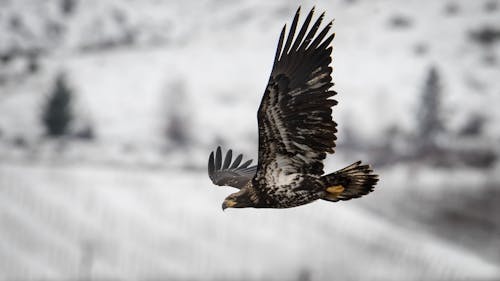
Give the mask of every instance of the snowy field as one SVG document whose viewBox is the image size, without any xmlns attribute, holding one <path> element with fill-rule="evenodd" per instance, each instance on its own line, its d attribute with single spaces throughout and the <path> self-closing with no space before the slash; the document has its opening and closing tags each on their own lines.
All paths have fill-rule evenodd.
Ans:
<svg viewBox="0 0 500 281">
<path fill-rule="evenodd" d="M 335 18 L 333 73 L 339 104 L 332 112 L 339 125 L 339 152 L 327 159 L 325 171 L 333 171 L 359 159 L 375 161 L 373 149 L 388 154 L 409 148 L 406 139 L 415 135 L 416 119 L 422 88 L 431 65 L 439 71 L 443 93 L 441 112 L 446 123 L 447 147 L 489 149 L 500 154 L 500 28 L 500 0 L 401 1 L 393 0 L 284 1 L 216 0 L 191 1 L 75 0 L 0 0 L 0 280 L 315 280 L 500 280 L 500 162 L 474 167 L 464 164 L 436 167 L 423 160 L 389 162 L 374 168 L 382 179 L 373 194 L 360 199 L 339 203 L 319 202 L 288 210 L 221 210 L 221 202 L 232 190 L 212 185 L 205 171 L 209 153 L 219 144 L 255 160 L 257 137 L 256 111 L 269 74 L 281 25 L 290 21 L 299 4 L 306 12 L 315 4 L 318 12 L 325 10 L 327 19 Z M 64 73 L 74 94 L 74 132 L 91 125 L 95 135 L 90 139 L 67 137 L 53 140 L 46 136 L 40 117 L 57 75 Z M 461 138 L 459 133 L 476 116 L 482 123 L 480 133 Z M 393 141 L 397 149 L 383 150 L 384 144 Z M 180 128 L 175 134 L 165 129 L 173 126 Z"/>
<path fill-rule="evenodd" d="M 436 237 L 425 230 L 408 228 L 371 212 L 355 202 L 335 204 L 319 202 L 300 208 L 285 210 L 220 210 L 220 203 L 230 190 L 212 187 L 204 174 L 180 172 L 148 171 L 74 165 L 63 167 L 53 166 L 4 164 L 0 166 L 2 215 L 1 270 L 5 279 L 24 279 L 63 280 L 67 278 L 142 280 L 262 280 L 299 280 L 300 276 L 309 275 L 314 280 L 402 280 L 494 280 L 500 276 L 500 266 L 469 250 Z M 383 208 L 390 200 L 379 200 L 387 190 L 381 188 L 371 199 Z"/>
</svg>

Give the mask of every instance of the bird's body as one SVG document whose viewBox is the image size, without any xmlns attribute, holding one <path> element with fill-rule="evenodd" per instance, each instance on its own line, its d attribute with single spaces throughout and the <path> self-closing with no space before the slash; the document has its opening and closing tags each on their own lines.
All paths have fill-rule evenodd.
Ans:
<svg viewBox="0 0 500 281">
<path fill-rule="evenodd" d="M 332 107 L 338 102 L 330 98 L 337 93 L 329 89 L 333 86 L 331 79 L 331 42 L 335 34 L 329 34 L 331 22 L 317 34 L 324 15 L 323 13 L 308 30 L 313 14 L 314 9 L 309 13 L 296 37 L 294 37 L 300 12 L 300 7 L 292 23 L 289 34 L 285 39 L 286 25 L 282 30 L 270 78 L 257 113 L 259 133 L 259 152 L 257 165 L 249 167 L 251 160 L 240 165 L 242 158 L 241 153 L 233 163 L 231 149 L 227 153 L 223 162 L 220 148 L 209 156 L 209 176 L 215 184 L 232 186 L 241 189 L 224 200 L 223 207 L 287 208 L 302 205 L 321 199 L 331 201 L 346 200 L 362 196 L 372 191 L 378 179 L 369 166 L 357 162 L 339 171 L 324 175 L 322 162 L 328 153 L 334 153 L 336 124 L 332 119 Z"/>
<path fill-rule="evenodd" d="M 266 207 L 271 208 L 285 208 L 294 207 L 312 202 L 320 198 L 322 193 L 321 184 L 317 179 L 317 178 L 295 174 L 290 176 L 290 178 L 282 182 L 278 185 L 268 185 L 268 181 L 254 182 L 252 181 L 246 188 L 257 193 L 261 190 L 266 190 L 266 192 L 261 192 L 257 198 L 256 206 L 261 206 L 257 203 L 261 203 Z"/>
</svg>

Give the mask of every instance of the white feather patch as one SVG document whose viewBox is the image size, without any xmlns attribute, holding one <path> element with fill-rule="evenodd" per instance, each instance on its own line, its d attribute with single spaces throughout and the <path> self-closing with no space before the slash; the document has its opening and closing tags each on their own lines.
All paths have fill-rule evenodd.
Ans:
<svg viewBox="0 0 500 281">
<path fill-rule="evenodd" d="M 300 174 L 296 173 L 297 169 L 293 165 L 292 159 L 286 157 L 278 154 L 275 160 L 274 165 L 269 165 L 266 173 L 266 177 L 268 182 L 275 186 L 279 186 L 288 185 L 296 181 Z"/>
</svg>

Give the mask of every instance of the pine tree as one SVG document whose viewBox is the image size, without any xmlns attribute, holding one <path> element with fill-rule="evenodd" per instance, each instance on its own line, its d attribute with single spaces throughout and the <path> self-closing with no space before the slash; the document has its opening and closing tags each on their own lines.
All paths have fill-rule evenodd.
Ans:
<svg viewBox="0 0 500 281">
<path fill-rule="evenodd" d="M 73 95 L 71 89 L 68 87 L 64 73 L 57 76 L 54 87 L 49 97 L 44 109 L 42 119 L 48 136 L 55 137 L 59 137 L 67 134 L 70 126 L 73 119 L 72 102 Z"/>
<path fill-rule="evenodd" d="M 439 73 L 435 67 L 431 67 L 423 89 L 420 104 L 417 115 L 418 126 L 417 131 L 418 131 L 417 142 L 420 148 L 426 150 L 437 148 L 437 137 L 444 129 L 443 121 L 441 115 L 441 89 Z"/>
</svg>

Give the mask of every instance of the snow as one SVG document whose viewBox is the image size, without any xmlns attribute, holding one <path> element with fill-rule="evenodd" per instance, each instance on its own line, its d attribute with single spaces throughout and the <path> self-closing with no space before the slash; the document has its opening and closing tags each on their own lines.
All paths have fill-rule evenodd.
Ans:
<svg viewBox="0 0 500 281">
<path fill-rule="evenodd" d="M 2 218 L 3 238 L 11 242 L 2 247 L 13 247 L 8 251 L 16 254 L 9 259 L 9 268 L 3 271 L 4 278 L 28 279 L 36 274 L 38 279 L 76 278 L 89 246 L 92 250 L 91 274 L 96 278 L 115 276 L 128 280 L 169 276 L 180 279 L 224 279 L 294 278 L 304 269 L 312 271 L 315 280 L 324 280 L 333 275 L 344 280 L 355 280 L 368 276 L 375 280 L 408 280 L 460 278 L 492 278 L 500 273 L 498 266 L 491 264 L 472 253 L 422 232 L 415 232 L 398 226 L 352 204 L 319 202 L 300 208 L 284 210 L 232 209 L 221 212 L 220 203 L 230 190 L 220 187 L 212 187 L 204 174 L 179 172 L 122 169 L 76 165 L 64 167 L 2 164 L 0 170 L 2 181 Z M 21 176 L 29 173 L 29 178 Z"/>
<path fill-rule="evenodd" d="M 47 72 L 68 71 L 85 111 L 98 125 L 101 140 L 109 139 L 142 142 L 157 138 L 159 102 L 171 79 L 185 80 L 193 107 L 207 109 L 198 111 L 194 122 L 195 130 L 214 132 L 223 119 L 229 127 L 234 128 L 236 137 L 255 133 L 255 118 L 243 118 L 254 116 L 270 70 L 277 36 L 281 25 L 289 19 L 289 13 L 272 18 L 274 8 L 258 15 L 253 15 L 264 3 L 252 4 L 245 2 L 242 6 L 229 6 L 227 11 L 222 9 L 209 17 L 197 15 L 206 4 L 193 4 L 194 21 L 189 26 L 203 23 L 205 27 L 192 30 L 196 35 L 181 45 L 173 44 L 158 47 L 154 45 L 135 48 L 125 47 L 112 52 L 80 54 L 72 50 L 54 53 L 46 67 Z M 444 86 L 449 94 L 445 96 L 454 115 L 448 122 L 461 124 L 467 114 L 479 110 L 483 104 L 498 104 L 498 86 L 494 77 L 499 75 L 498 68 L 481 66 L 477 56 L 481 48 L 468 41 L 467 32 L 486 23 L 498 24 L 498 17 L 481 12 L 479 2 L 460 1 L 461 13 L 455 16 L 443 16 L 442 2 L 431 2 L 422 6 L 419 1 L 410 1 L 404 5 L 398 5 L 390 1 L 362 2 L 349 8 L 340 2 L 318 5 L 317 10 L 327 9 L 327 18 L 335 18 L 334 29 L 337 34 L 334 44 L 334 78 L 341 105 L 333 112 L 341 125 L 346 118 L 357 118 L 352 122 L 364 128 L 360 133 L 371 139 L 379 137 L 381 124 L 389 125 L 396 122 L 408 129 L 413 128 L 412 119 L 422 79 L 430 65 L 436 64 L 444 79 Z M 161 15 L 165 18 L 176 16 L 171 11 L 186 9 L 179 5 L 172 5 L 163 14 L 152 8 L 152 2 L 142 5 L 120 6 L 126 15 L 160 24 L 164 22 L 151 14 Z M 1 112 L 20 120 L 30 118 L 24 122 L 35 127 L 36 102 L 32 101 L 25 112 L 14 114 L 8 111 L 13 105 L 3 103 Z M 395 14 L 407 15 L 414 23 L 405 32 L 389 26 L 388 18 Z M 97 6 L 88 3 L 80 7 L 84 15 L 95 9 L 101 13 L 91 17 L 108 18 L 109 3 L 103 2 Z M 232 9 L 236 14 L 247 10 L 252 16 L 240 24 L 225 28 L 226 21 L 230 21 Z M 482 94 L 473 94 L 464 83 L 464 77 L 485 85 Z M 425 44 L 429 52 L 421 58 L 411 51 L 416 44 Z M 222 100 L 231 104 L 231 109 L 215 114 L 208 109 L 217 107 Z M 70 22 L 74 25 L 89 25 L 92 21 L 79 14 Z M 38 85 L 36 89 L 49 89 L 52 75 L 46 72 L 44 85 Z M 260 22 L 264 20 L 274 19 L 267 29 Z M 452 109 L 459 108 L 465 99 L 468 106 L 462 110 Z M 234 118 L 236 112 L 246 113 L 240 118 Z M 493 137 L 500 137 L 495 130 L 489 130 Z M 150 28 L 145 28 L 144 33 L 156 32 Z M 4 131 L 10 131 L 11 126 L 3 125 Z M 133 8 L 141 13 L 126 13 Z M 83 36 L 74 30 L 71 36 Z M 106 28 L 102 28 L 102 36 L 106 37 Z M 492 112 L 490 117 L 496 120 L 496 114 Z M 186 16 L 178 25 L 183 26 Z M 288 4 L 286 10 L 295 5 Z M 392 108 L 388 112 L 382 108 Z"/>
<path fill-rule="evenodd" d="M 28 75 L 26 55 L 18 54 L 0 66 L 0 280 L 56 280 L 82 278 L 128 280 L 164 279 L 217 280 L 293 280 L 310 275 L 312 280 L 490 280 L 500 279 L 500 256 L 491 249 L 498 245 L 498 224 L 493 217 L 498 208 L 485 209 L 463 203 L 469 198 L 478 198 L 486 205 L 497 196 L 500 164 L 488 170 L 466 168 L 433 168 L 421 163 L 374 167 L 382 178 L 374 193 L 360 199 L 338 203 L 318 202 L 303 207 L 284 210 L 221 210 L 221 202 L 232 190 L 212 186 L 205 172 L 208 153 L 219 144 L 255 160 L 257 153 L 257 131 L 256 112 L 270 72 L 280 30 L 285 22 L 289 23 L 299 3 L 305 13 L 315 4 L 318 12 L 326 10 L 326 19 L 334 18 L 333 73 L 339 104 L 332 113 L 339 126 L 340 142 L 350 128 L 362 142 L 377 143 L 385 137 L 385 129 L 396 124 L 407 133 L 413 132 L 418 99 L 428 69 L 434 64 L 442 77 L 445 118 L 451 130 L 458 130 L 474 112 L 487 116 L 484 138 L 492 147 L 500 138 L 500 118 L 499 43 L 486 47 L 471 41 L 470 32 L 486 25 L 500 26 L 499 10 L 487 12 L 484 7 L 487 1 L 451 1 L 460 7 L 455 15 L 445 14 L 445 1 L 389 0 L 365 1 L 237 1 L 215 0 L 193 1 L 78 1 L 73 15 L 62 15 L 58 1 L 0 1 L 0 57 L 14 49 L 21 53 L 39 50 L 39 71 Z M 89 142 L 71 139 L 47 140 L 39 120 L 40 112 L 57 74 L 65 71 L 71 88 L 75 90 L 78 122 L 90 122 L 95 128 L 97 138 Z M 180 149 L 164 138 L 166 118 L 172 109 L 186 117 L 184 128 L 189 136 L 189 145 Z M 339 146 L 338 153 L 327 159 L 325 171 L 334 171 L 357 160 L 358 155 L 344 154 Z M 447 217 L 449 211 L 472 216 L 474 224 Z M 409 27 L 395 27 L 390 22 L 396 15 L 409 19 Z M 64 29 L 59 36 L 47 32 L 54 24 Z M 13 15 L 21 17 L 21 28 L 12 28 Z M 496 62 L 484 63 L 487 55 L 496 57 Z M 481 225 L 485 216 L 492 225 Z"/>
</svg>

